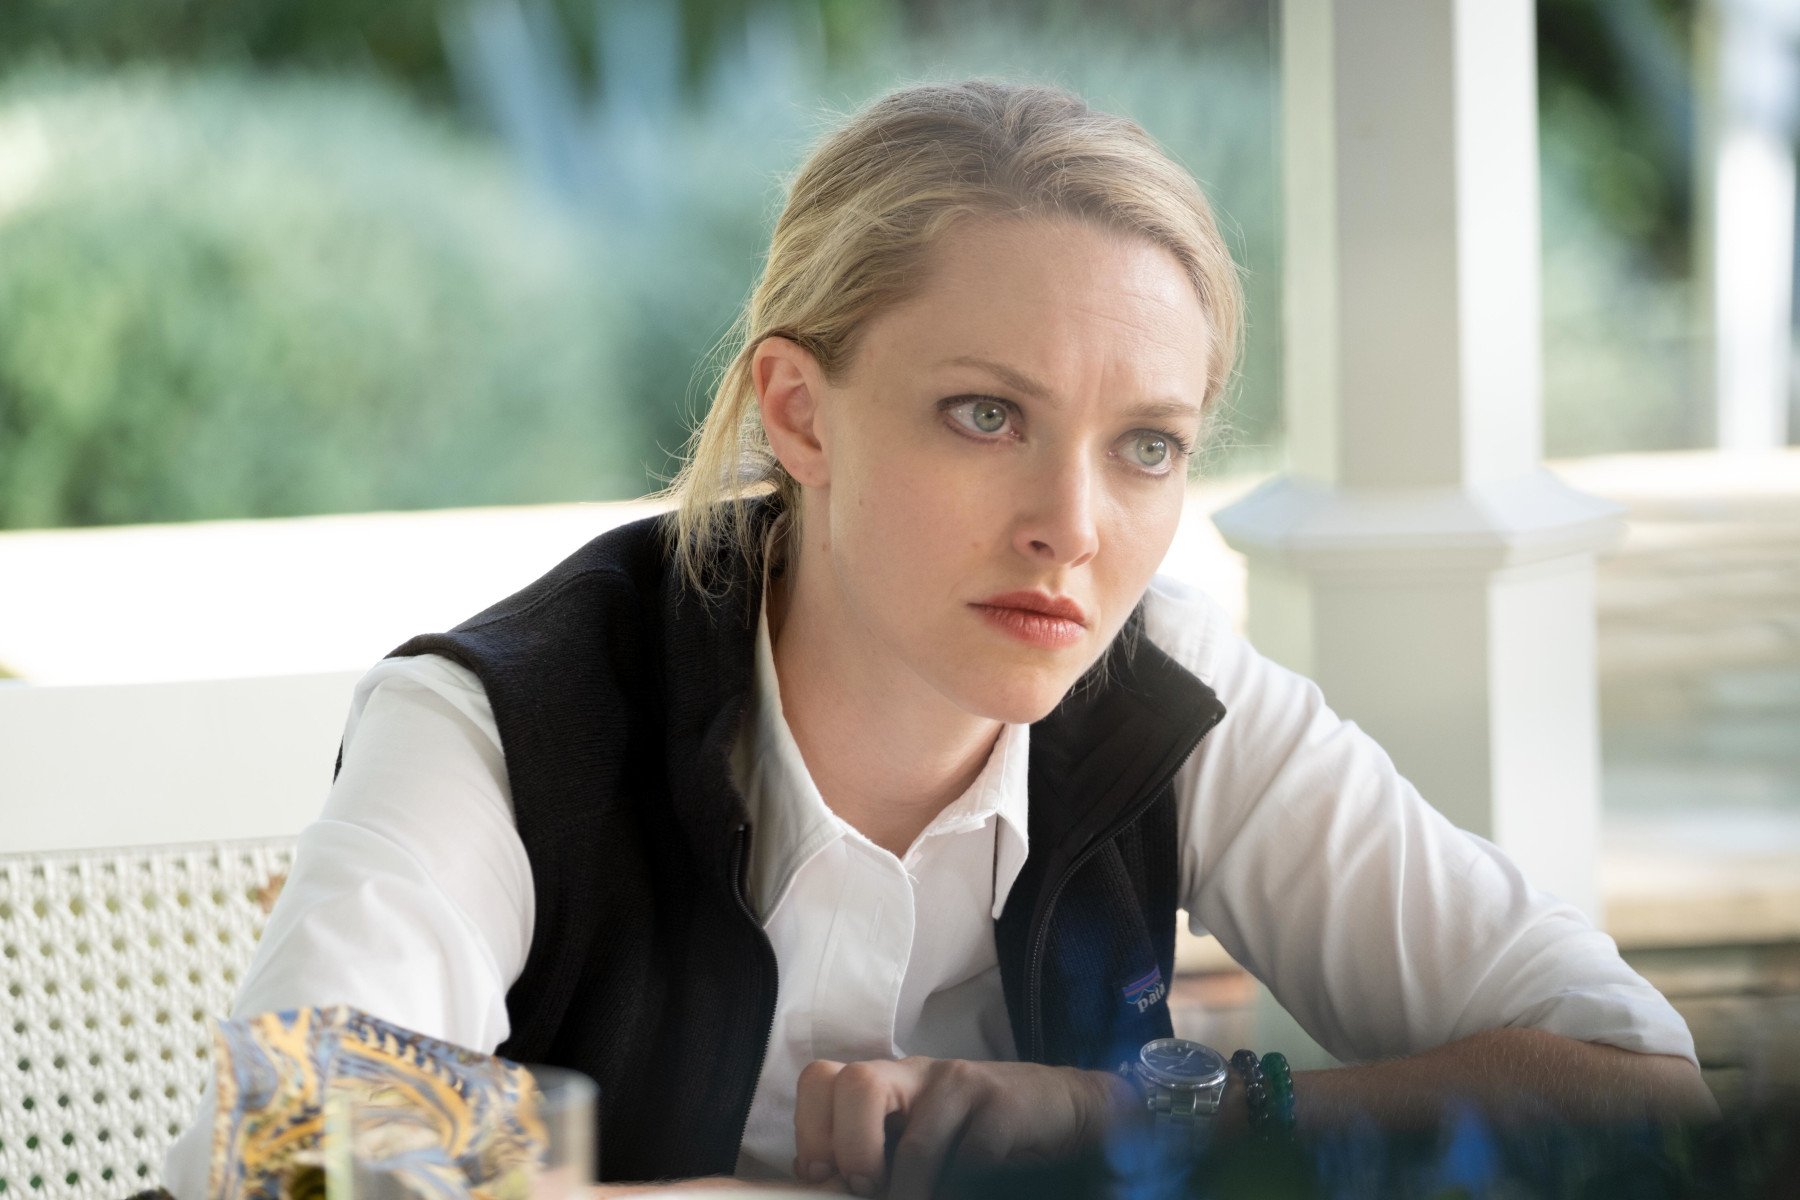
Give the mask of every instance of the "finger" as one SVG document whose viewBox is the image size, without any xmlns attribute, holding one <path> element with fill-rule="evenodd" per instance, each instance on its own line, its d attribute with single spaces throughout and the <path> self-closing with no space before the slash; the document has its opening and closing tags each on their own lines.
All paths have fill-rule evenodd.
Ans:
<svg viewBox="0 0 1800 1200">
<path fill-rule="evenodd" d="M 959 1061 L 944 1061 L 933 1064 L 924 1087 L 907 1108 L 905 1129 L 896 1144 L 887 1194 L 890 1200 L 927 1200 L 935 1190 L 946 1163 L 957 1154 L 967 1126 L 980 1103 L 980 1080 L 969 1064 Z"/>
<path fill-rule="evenodd" d="M 874 1196 L 882 1187 L 886 1177 L 886 1127 L 888 1114 L 906 1109 L 907 1102 L 923 1080 L 923 1070 L 909 1064 L 886 1061 L 868 1061 L 848 1064 L 836 1077 L 832 1092 L 832 1151 L 837 1170 L 858 1196 Z"/>
<path fill-rule="evenodd" d="M 833 1095 L 836 1077 L 846 1068 L 844 1063 L 828 1060 L 815 1060 L 801 1071 L 796 1087 L 795 1130 L 796 1142 L 796 1178 L 807 1183 L 823 1183 L 837 1173 L 833 1148 Z"/>
</svg>

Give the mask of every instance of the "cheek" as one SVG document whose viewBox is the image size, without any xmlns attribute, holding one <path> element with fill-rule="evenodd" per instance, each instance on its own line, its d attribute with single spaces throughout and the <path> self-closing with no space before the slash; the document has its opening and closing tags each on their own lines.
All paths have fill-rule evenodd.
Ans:
<svg viewBox="0 0 1800 1200">
<path fill-rule="evenodd" d="M 1153 496 L 1127 495 L 1116 500 L 1107 528 L 1102 530 L 1102 557 L 1105 561 L 1101 584 L 1111 592 L 1113 602 L 1128 611 L 1159 568 L 1171 545 L 1182 515 L 1185 490 L 1171 485 L 1166 491 Z"/>
<path fill-rule="evenodd" d="M 887 610 L 886 621 L 912 625 L 929 615 L 925 603 L 960 596 L 970 587 L 992 582 L 994 555 L 1003 535 L 1002 482 L 995 473 L 954 469 L 939 458 L 894 447 L 860 463 L 854 473 L 832 487 L 833 552 L 847 590 L 861 596 L 864 605 Z"/>
<path fill-rule="evenodd" d="M 914 587 L 925 587 L 955 563 L 992 549 L 998 497 L 987 494 L 993 483 L 968 472 L 934 470 L 931 462 L 908 464 L 897 459 L 863 481 L 845 515 L 858 539 L 863 560 L 879 559 L 883 572 L 912 579 Z"/>
</svg>

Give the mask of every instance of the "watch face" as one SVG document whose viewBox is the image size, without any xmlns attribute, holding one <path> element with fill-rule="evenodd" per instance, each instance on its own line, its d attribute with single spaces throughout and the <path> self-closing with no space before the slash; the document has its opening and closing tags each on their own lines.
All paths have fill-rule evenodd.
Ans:
<svg viewBox="0 0 1800 1200">
<path fill-rule="evenodd" d="M 1224 1078 L 1228 1067 L 1224 1059 L 1217 1051 L 1199 1043 L 1179 1038 L 1168 1038 L 1147 1043 L 1140 1052 L 1140 1062 L 1144 1072 L 1161 1085 L 1177 1087 L 1200 1087 L 1215 1084 Z"/>
</svg>

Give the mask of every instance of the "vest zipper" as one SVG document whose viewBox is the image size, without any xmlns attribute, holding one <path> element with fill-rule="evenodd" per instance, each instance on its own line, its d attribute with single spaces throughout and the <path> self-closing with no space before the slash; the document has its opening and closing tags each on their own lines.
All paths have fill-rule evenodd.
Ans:
<svg viewBox="0 0 1800 1200">
<path fill-rule="evenodd" d="M 768 996 L 768 977 L 766 957 L 772 957 L 773 952 L 766 934 L 749 903 L 747 880 L 751 826 L 747 822 L 738 824 L 733 852 L 733 894 L 740 910 L 755 929 L 766 953 L 761 990 L 769 1016 L 763 1032 L 761 1047 L 756 1057 L 755 1075 L 750 1082 L 751 1097 L 742 1106 L 741 1115 L 732 1142 L 734 1160 L 740 1152 L 756 1083 L 764 1065 L 772 1032 L 777 998 Z"/>
<path fill-rule="evenodd" d="M 1059 876 L 1038 916 L 1027 973 L 1027 1048 L 1025 1061 L 1042 1062 L 1044 1056 L 1042 1006 L 1042 963 L 1054 908 L 1067 884 L 1094 855 L 1146 811 L 1207 734 L 1224 715 L 1222 708 L 1189 738 L 1178 745 L 1179 752 L 1155 775 L 1155 783 L 1133 801 L 1124 815 L 1106 828 Z"/>
</svg>

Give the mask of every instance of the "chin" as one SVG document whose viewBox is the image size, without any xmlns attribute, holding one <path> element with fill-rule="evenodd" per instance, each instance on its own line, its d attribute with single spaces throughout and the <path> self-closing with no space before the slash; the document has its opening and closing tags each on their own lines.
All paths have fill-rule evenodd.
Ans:
<svg viewBox="0 0 1800 1200">
<path fill-rule="evenodd" d="M 972 682 L 961 698 L 961 707 L 976 715 L 1010 724 L 1033 724 L 1050 714 L 1068 693 L 1079 677 L 1064 678 L 1061 672 L 1053 678 L 1034 672 L 1019 672 L 1016 677 L 1008 679 L 990 677 Z"/>
</svg>

